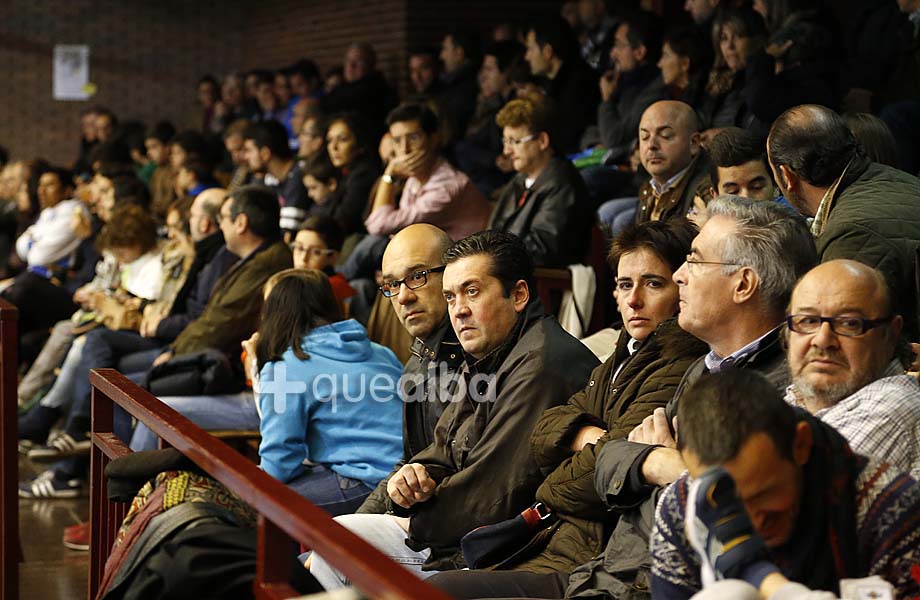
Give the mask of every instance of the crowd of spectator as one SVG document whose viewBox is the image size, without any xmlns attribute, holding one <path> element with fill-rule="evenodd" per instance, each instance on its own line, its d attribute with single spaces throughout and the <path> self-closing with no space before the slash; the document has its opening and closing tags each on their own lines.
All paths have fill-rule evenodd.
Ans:
<svg viewBox="0 0 920 600">
<path fill-rule="evenodd" d="M 277 70 L 260 69 L 197 81 L 200 119 L 187 128 L 125 120 L 100 106 L 81 114 L 78 155 L 70 168 L 0 156 L 0 295 L 20 308 L 20 451 L 49 468 L 19 486 L 22 498 L 74 498 L 86 492 L 92 368 L 114 367 L 206 430 L 258 431 L 260 466 L 406 567 L 458 598 L 811 598 L 815 591 L 848 597 L 841 580 L 858 580 L 900 598 L 920 596 L 920 397 L 913 342 L 920 342 L 920 0 L 881 0 L 840 6 L 824 0 L 688 0 L 680 20 L 593 0 L 568 0 L 557 15 L 495 27 L 487 39 L 460 27 L 444 33 L 440 48 L 410 48 L 405 68 L 410 90 L 401 100 L 376 65 L 375 49 L 363 41 L 349 45 L 340 65 L 324 73 L 308 58 Z M 563 327 L 540 300 L 538 271 L 591 262 L 592 237 L 605 237 L 614 289 L 616 341 L 598 356 Z M 135 451 L 156 449 L 156 435 L 121 412 L 115 433 Z M 327 590 L 349 583 L 319 555 L 302 556 L 309 573 Z M 85 524 L 64 533 L 70 547 L 88 548 Z"/>
</svg>

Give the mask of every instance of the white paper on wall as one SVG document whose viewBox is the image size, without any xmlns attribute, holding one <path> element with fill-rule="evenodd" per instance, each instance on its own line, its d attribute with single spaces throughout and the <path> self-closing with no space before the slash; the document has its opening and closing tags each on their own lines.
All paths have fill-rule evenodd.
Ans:
<svg viewBox="0 0 920 600">
<path fill-rule="evenodd" d="M 53 99 L 58 100 L 86 100 L 90 98 L 89 83 L 89 56 L 90 50 L 88 45 L 55 45 L 53 63 Z"/>
</svg>

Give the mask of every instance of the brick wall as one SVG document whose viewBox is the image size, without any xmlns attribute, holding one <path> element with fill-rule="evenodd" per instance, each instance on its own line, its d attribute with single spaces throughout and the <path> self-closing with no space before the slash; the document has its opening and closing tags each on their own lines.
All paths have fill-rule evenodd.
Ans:
<svg viewBox="0 0 920 600">
<path fill-rule="evenodd" d="M 456 23 L 479 30 L 486 38 L 495 22 L 523 21 L 539 14 L 558 10 L 559 0 L 313 0 L 214 0 L 142 2 L 138 0 L 7 0 L 0 23 L 0 62 L 7 77 L 0 91 L 0 141 L 15 158 L 45 157 L 56 163 L 70 164 L 76 155 L 80 110 L 95 103 L 107 106 L 123 119 L 139 119 L 149 123 L 166 117 L 180 126 L 193 125 L 196 114 L 194 84 L 202 73 L 221 75 L 232 69 L 277 68 L 302 57 L 312 57 L 324 71 L 339 64 L 349 42 L 356 40 L 368 41 L 377 48 L 379 68 L 404 94 L 407 89 L 406 53 L 409 46 L 420 44 L 438 46 L 444 33 Z M 88 102 L 52 100 L 52 51 L 55 43 L 91 45 L 91 79 L 98 87 L 98 94 Z"/>
<path fill-rule="evenodd" d="M 287 65 L 302 57 L 312 58 L 323 72 L 341 63 L 346 48 L 352 41 L 367 41 L 375 47 L 378 57 L 378 67 L 392 83 L 397 81 L 401 71 L 400 66 L 404 60 L 407 17 L 406 12 L 407 0 L 313 0 L 307 3 L 300 0 L 276 0 L 271 2 L 254 3 L 246 23 L 244 36 L 246 47 L 243 68 L 247 69 L 259 67 L 276 68 Z"/>
<path fill-rule="evenodd" d="M 0 144 L 5 145 L 14 158 L 44 157 L 56 163 L 70 165 L 76 156 L 79 134 L 79 112 L 84 108 L 98 103 L 109 107 L 122 118 L 151 122 L 166 117 L 179 126 L 192 124 L 195 113 L 195 83 L 202 72 L 222 73 L 241 62 L 242 51 L 233 34 L 242 30 L 243 20 L 242 0 L 160 0 L 156 2 L 83 0 L 5 0 L 0 27 L 0 61 L 6 85 L 0 87 Z M 52 99 L 52 73 L 53 45 L 61 43 L 90 45 L 90 78 L 98 87 L 98 94 L 89 101 L 56 101 Z"/>
<path fill-rule="evenodd" d="M 340 64 L 345 50 L 350 42 L 358 40 L 370 42 L 377 51 L 379 68 L 401 93 L 406 93 L 408 81 L 406 66 L 408 48 L 415 45 L 439 46 L 444 33 L 453 25 L 458 24 L 478 30 L 486 37 L 496 23 L 503 21 L 522 21 L 540 13 L 557 12 L 560 0 L 405 0 L 316 0 L 306 3 L 295 0 L 279 0 L 259 4 L 250 15 L 246 28 L 247 47 L 244 68 L 277 67 L 291 63 L 299 57 L 308 56 L 314 59 L 323 71 Z"/>
</svg>

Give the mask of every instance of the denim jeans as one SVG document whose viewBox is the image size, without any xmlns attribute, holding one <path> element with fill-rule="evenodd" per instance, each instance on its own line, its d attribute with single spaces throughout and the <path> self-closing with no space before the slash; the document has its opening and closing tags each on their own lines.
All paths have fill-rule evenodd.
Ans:
<svg viewBox="0 0 920 600">
<path fill-rule="evenodd" d="M 42 399 L 40 405 L 50 408 L 66 409 L 71 406 L 73 397 L 72 393 L 74 388 L 76 378 L 79 372 L 79 366 L 82 359 L 82 352 L 85 342 L 85 337 L 77 337 L 73 341 L 61 366 L 60 372 L 49 391 Z"/>
<path fill-rule="evenodd" d="M 53 384 L 56 378 L 54 373 L 55 369 L 61 366 L 72 344 L 74 337 L 73 333 L 74 323 L 70 320 L 64 320 L 57 323 L 54 327 L 50 337 L 18 386 L 17 393 L 20 404 L 28 402 L 41 390 Z"/>
<path fill-rule="evenodd" d="M 371 544 L 395 562 L 422 578 L 427 578 L 437 573 L 437 571 L 422 571 L 421 567 L 430 554 L 428 549 L 418 552 L 412 550 L 404 543 L 408 536 L 394 516 L 385 514 L 353 514 L 336 517 L 336 521 Z M 319 556 L 314 553 L 310 571 L 324 588 L 331 590 L 350 585 L 349 579 Z"/>
<path fill-rule="evenodd" d="M 611 238 L 615 237 L 627 227 L 635 223 L 638 209 L 638 198 L 634 197 L 627 197 L 610 200 L 602 204 L 598 210 L 598 217 L 599 223 L 607 229 Z"/>
<path fill-rule="evenodd" d="M 319 464 L 308 466 L 306 472 L 286 484 L 304 497 L 334 516 L 344 515 L 354 513 L 364 500 L 374 490 L 361 481 L 342 476 L 329 468 Z"/>
<path fill-rule="evenodd" d="M 153 351 L 160 348 L 161 344 L 157 341 L 142 337 L 137 332 L 112 330 L 105 327 L 97 327 L 75 341 L 73 348 L 77 348 L 79 340 L 84 339 L 85 343 L 80 351 L 81 357 L 68 390 L 72 397 L 72 404 L 65 428 L 68 433 L 75 435 L 85 431 L 89 425 L 91 406 L 91 386 L 89 380 L 90 369 L 116 367 L 121 357 L 141 351 Z M 66 368 L 70 358 L 70 353 L 64 363 Z M 62 378 L 65 373 L 62 368 Z"/>
<path fill-rule="evenodd" d="M 207 396 L 176 396 L 158 398 L 162 402 L 172 408 L 205 430 L 258 430 L 260 423 L 252 391 L 246 391 L 234 394 Z M 138 423 L 130 442 L 130 448 L 135 451 L 156 449 L 158 437 L 144 424 Z"/>
</svg>

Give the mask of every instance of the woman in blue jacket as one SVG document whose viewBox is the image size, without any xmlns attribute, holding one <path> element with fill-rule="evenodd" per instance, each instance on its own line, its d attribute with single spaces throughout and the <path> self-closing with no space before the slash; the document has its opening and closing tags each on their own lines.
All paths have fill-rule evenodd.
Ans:
<svg viewBox="0 0 920 600">
<path fill-rule="evenodd" d="M 260 467 L 333 515 L 353 513 L 402 455 L 402 412 L 397 390 L 403 367 L 391 350 L 369 341 L 365 329 L 355 320 L 344 320 L 327 278 L 321 271 L 291 269 L 275 275 L 265 288 L 271 289 L 264 303 L 258 337 L 255 346 L 259 375 L 257 399 L 261 415 Z"/>
</svg>

